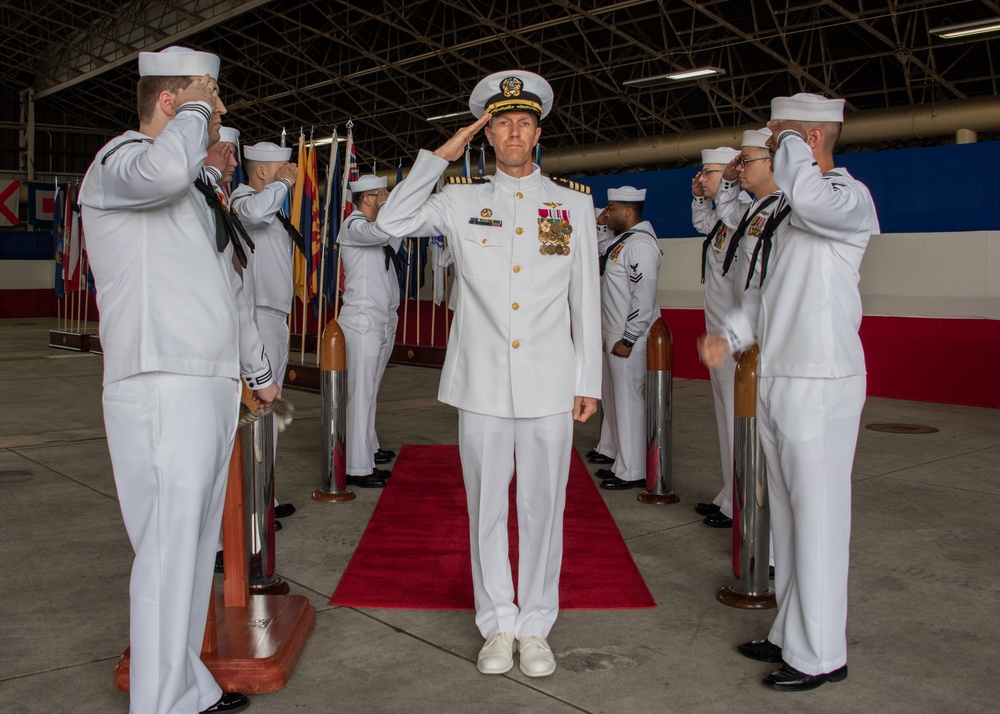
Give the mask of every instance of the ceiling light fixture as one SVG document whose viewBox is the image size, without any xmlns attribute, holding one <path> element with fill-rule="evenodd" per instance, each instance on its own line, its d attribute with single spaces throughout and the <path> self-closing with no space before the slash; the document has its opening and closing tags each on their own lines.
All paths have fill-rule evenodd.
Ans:
<svg viewBox="0 0 1000 714">
<path fill-rule="evenodd" d="M 932 28 L 927 31 L 931 35 L 940 37 L 943 39 L 958 39 L 988 33 L 1000 31 L 1000 18 L 943 27 Z"/>
<path fill-rule="evenodd" d="M 315 139 L 314 146 L 324 146 L 329 145 L 333 143 L 333 136 L 325 138 L 316 140 Z M 338 143 L 346 143 L 346 137 L 338 137 L 337 140 Z"/>
<path fill-rule="evenodd" d="M 631 86 L 644 87 L 673 82 L 677 82 L 711 76 L 720 76 L 726 74 L 725 70 L 721 68 L 711 66 L 707 66 L 672 73 L 637 79 L 630 80 L 623 82 L 623 86 Z"/>
<path fill-rule="evenodd" d="M 448 114 L 430 117 L 427 118 L 426 121 L 431 122 L 436 122 L 445 121 L 456 118 L 461 117 L 466 117 L 471 114 L 467 111 L 461 111 Z"/>
</svg>

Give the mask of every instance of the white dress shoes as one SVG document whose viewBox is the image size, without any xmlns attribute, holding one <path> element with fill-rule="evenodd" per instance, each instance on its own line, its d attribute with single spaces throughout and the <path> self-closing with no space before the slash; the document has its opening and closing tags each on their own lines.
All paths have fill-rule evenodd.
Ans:
<svg viewBox="0 0 1000 714">
<path fill-rule="evenodd" d="M 545 638 L 538 636 L 527 636 L 519 639 L 519 667 L 523 674 L 530 677 L 541 677 L 550 675 L 556 670 L 556 662 L 553 654 Z"/>
<path fill-rule="evenodd" d="M 480 651 L 478 656 L 477 667 L 482 674 L 502 674 L 508 672 L 513 666 L 513 648 L 514 634 L 507 632 L 501 632 L 490 636 Z"/>
</svg>

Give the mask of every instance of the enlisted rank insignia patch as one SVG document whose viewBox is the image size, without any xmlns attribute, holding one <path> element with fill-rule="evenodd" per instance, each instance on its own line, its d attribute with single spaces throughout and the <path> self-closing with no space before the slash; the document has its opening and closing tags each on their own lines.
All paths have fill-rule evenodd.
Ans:
<svg viewBox="0 0 1000 714">
<path fill-rule="evenodd" d="M 483 208 L 480 213 L 481 217 L 486 218 L 490 218 L 494 215 L 492 210 L 488 208 Z"/>
<path fill-rule="evenodd" d="M 507 77 L 501 81 L 499 87 L 506 98 L 516 97 L 520 96 L 523 87 L 523 83 L 518 77 Z"/>
<path fill-rule="evenodd" d="M 469 217 L 469 224 L 493 227 L 502 227 L 502 220 L 474 217 Z"/>
<path fill-rule="evenodd" d="M 538 235 L 540 243 L 540 253 L 550 255 L 569 255 L 572 227 L 568 210 L 546 209 L 538 209 Z"/>
</svg>

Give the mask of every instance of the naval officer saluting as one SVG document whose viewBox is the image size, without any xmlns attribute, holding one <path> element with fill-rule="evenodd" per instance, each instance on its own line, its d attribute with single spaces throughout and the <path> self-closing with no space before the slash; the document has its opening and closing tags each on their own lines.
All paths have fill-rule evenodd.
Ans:
<svg viewBox="0 0 1000 714">
<path fill-rule="evenodd" d="M 530 159 L 541 134 L 540 120 L 550 111 L 553 90 L 543 78 L 527 71 L 513 70 L 487 76 L 473 91 L 469 107 L 478 121 L 459 131 L 436 152 L 421 151 L 407 179 L 394 189 L 375 223 L 389 235 L 448 235 L 456 269 L 455 314 L 439 388 L 439 399 L 459 409 L 459 442 L 470 517 L 472 566 L 477 625 L 486 642 L 478 656 L 478 669 L 485 674 L 501 674 L 513 667 L 513 643 L 517 639 L 521 672 L 532 677 L 554 673 L 557 664 L 546 639 L 559 611 L 558 587 L 562 555 L 562 523 L 574 420 L 585 421 L 595 412 L 601 384 L 601 332 L 594 205 L 584 186 L 545 178 Z M 496 156 L 496 175 L 479 179 L 455 179 L 438 194 L 430 195 L 449 162 L 458 159 L 477 132 L 483 127 Z M 516 605 L 508 555 L 508 486 L 513 475 L 515 454 L 518 474 L 519 579 Z"/>
<path fill-rule="evenodd" d="M 80 201 L 88 233 L 88 249 L 98 291 L 104 359 L 103 409 L 109 449 L 123 518 L 135 555 L 130 582 L 130 707 L 135 714 L 239 711 L 250 704 L 244 694 L 223 692 L 200 659 L 231 452 L 236 431 L 241 373 L 262 405 L 270 403 L 279 394 L 232 261 L 231 232 L 216 222 L 223 219 L 213 191 L 199 178 L 209 145 L 219 139 L 220 116 L 226 110 L 217 93 L 218 56 L 173 46 L 157 53 L 140 52 L 138 94 L 139 131 L 127 131 L 100 150 L 81 184 Z"/>
</svg>

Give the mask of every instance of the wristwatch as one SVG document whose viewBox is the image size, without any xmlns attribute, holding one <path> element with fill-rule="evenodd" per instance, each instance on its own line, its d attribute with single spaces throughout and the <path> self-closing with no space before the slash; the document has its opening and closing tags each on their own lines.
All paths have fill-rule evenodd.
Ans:
<svg viewBox="0 0 1000 714">
<path fill-rule="evenodd" d="M 633 348 L 634 344 L 635 343 L 625 338 L 621 338 L 621 342 L 624 347 L 629 349 Z"/>
</svg>

